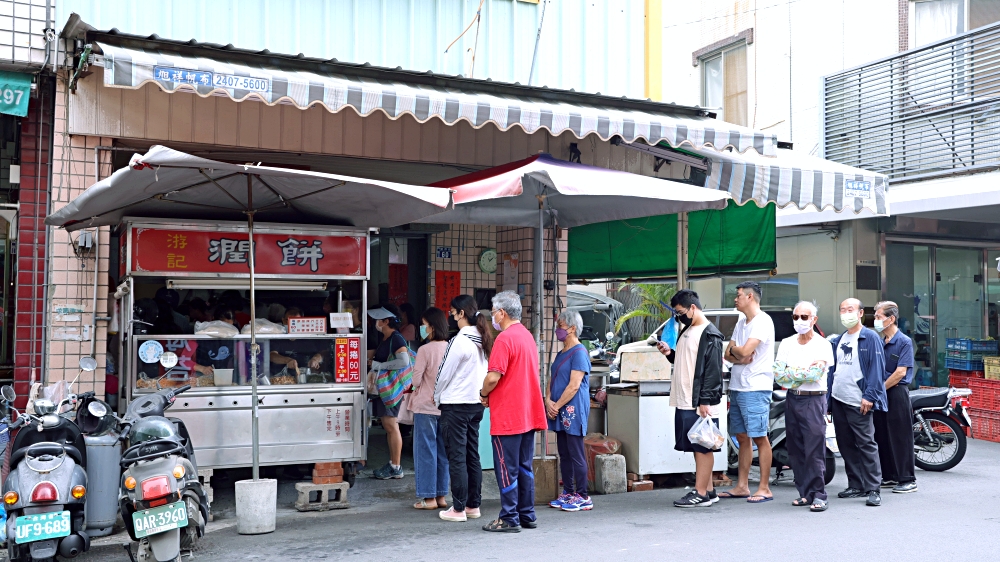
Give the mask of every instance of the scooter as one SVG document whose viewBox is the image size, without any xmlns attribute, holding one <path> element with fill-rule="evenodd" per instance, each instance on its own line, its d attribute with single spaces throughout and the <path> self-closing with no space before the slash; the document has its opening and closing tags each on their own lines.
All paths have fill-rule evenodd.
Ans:
<svg viewBox="0 0 1000 562">
<path fill-rule="evenodd" d="M 10 451 L 10 472 L 3 486 L 3 498 L 8 517 L 6 525 L 9 561 L 13 562 L 52 561 L 56 555 L 65 558 L 73 558 L 90 548 L 90 539 L 85 529 L 85 503 L 87 498 L 86 447 L 82 432 L 70 417 L 72 411 L 60 415 L 64 405 L 76 403 L 76 396 L 71 394 L 57 404 L 45 399 L 34 400 L 34 413 L 17 413 L 18 417 L 9 427 L 18 431 Z M 9 385 L 0 389 L 4 404 L 10 408 L 17 395 Z M 93 371 L 98 363 L 92 358 L 86 357 L 80 360 L 81 371 Z"/>
<path fill-rule="evenodd" d="M 785 415 L 787 391 L 781 390 L 773 390 L 769 416 L 769 425 L 768 436 L 772 451 L 772 465 L 776 471 L 775 483 L 784 477 L 784 468 L 789 465 L 789 457 L 787 448 Z M 833 431 L 832 423 L 828 418 L 827 425 L 824 481 L 826 485 L 832 481 L 836 473 L 836 460 L 837 446 Z M 738 458 L 739 444 L 735 436 L 730 436 L 731 445 L 728 459 L 730 472 L 738 469 Z M 754 455 L 753 464 L 758 465 L 756 445 L 753 449 Z"/>
<path fill-rule="evenodd" d="M 137 397 L 128 407 L 124 418 L 120 419 L 122 439 L 125 447 L 121 457 L 122 474 L 119 501 L 120 512 L 130 537 L 140 543 L 136 557 L 126 548 L 132 561 L 180 562 L 181 550 L 192 550 L 198 538 L 203 536 L 209 512 L 207 496 L 199 480 L 194 450 L 188 431 L 180 419 L 164 417 L 165 410 L 170 407 L 178 395 L 190 389 L 190 384 L 178 388 L 161 389 L 154 393 Z M 161 363 L 169 370 L 171 360 L 176 364 L 176 355 L 171 359 L 161 357 Z"/>
<path fill-rule="evenodd" d="M 966 428 L 972 428 L 967 410 L 968 404 L 967 400 L 972 391 L 968 389 L 942 388 L 913 390 L 910 394 L 910 399 L 913 415 L 915 466 L 928 471 L 944 471 L 955 467 L 964 457 L 967 445 Z"/>
</svg>

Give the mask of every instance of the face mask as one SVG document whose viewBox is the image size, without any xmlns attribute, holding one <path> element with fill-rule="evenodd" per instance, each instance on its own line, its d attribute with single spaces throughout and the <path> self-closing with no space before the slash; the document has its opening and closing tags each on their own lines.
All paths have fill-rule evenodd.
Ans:
<svg viewBox="0 0 1000 562">
<path fill-rule="evenodd" d="M 685 314 L 676 314 L 675 317 L 682 325 L 686 326 L 690 326 L 692 322 L 692 318 L 689 317 Z"/>
<path fill-rule="evenodd" d="M 421 325 L 419 328 L 419 332 L 421 340 L 429 338 L 428 337 L 428 329 L 426 325 Z"/>
<path fill-rule="evenodd" d="M 555 334 L 557 340 L 561 342 L 565 341 L 568 335 L 567 329 L 557 328 Z"/>
<path fill-rule="evenodd" d="M 811 331 L 812 327 L 810 321 L 806 320 L 795 320 L 794 323 L 794 329 L 798 334 L 803 335 Z"/>
<path fill-rule="evenodd" d="M 493 325 L 494 330 L 498 331 L 502 331 L 502 328 L 495 318 L 495 317 L 491 312 L 492 327 Z"/>
<path fill-rule="evenodd" d="M 875 319 L 874 322 L 874 329 L 879 333 L 883 332 L 886 327 L 888 327 L 889 326 L 885 325 L 884 320 L 880 319 Z"/>
<path fill-rule="evenodd" d="M 849 313 L 841 313 L 841 320 L 842 324 L 845 328 L 850 329 L 856 326 L 859 322 L 858 312 L 851 312 Z"/>
</svg>

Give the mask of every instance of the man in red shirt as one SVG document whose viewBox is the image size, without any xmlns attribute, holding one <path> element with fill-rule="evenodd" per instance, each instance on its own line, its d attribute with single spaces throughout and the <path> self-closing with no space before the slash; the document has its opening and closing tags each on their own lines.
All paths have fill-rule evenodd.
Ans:
<svg viewBox="0 0 1000 562">
<path fill-rule="evenodd" d="M 535 500 L 533 466 L 535 431 L 546 428 L 546 418 L 540 389 L 538 351 L 533 336 L 520 322 L 522 310 L 519 296 L 511 291 L 503 291 L 493 298 L 492 320 L 494 328 L 501 331 L 495 341 L 489 360 L 488 373 L 481 391 L 482 404 L 490 408 L 490 419 L 495 471 L 501 494 L 501 512 L 498 519 L 484 526 L 483 530 L 497 532 L 519 532 L 521 527 L 533 528 L 537 526 L 534 505 Z"/>
</svg>

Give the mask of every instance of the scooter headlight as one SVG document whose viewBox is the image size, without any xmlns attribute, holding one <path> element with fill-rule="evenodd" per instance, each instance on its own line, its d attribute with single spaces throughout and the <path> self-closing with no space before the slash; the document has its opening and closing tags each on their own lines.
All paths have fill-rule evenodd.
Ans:
<svg viewBox="0 0 1000 562">
<path fill-rule="evenodd" d="M 4 496 L 4 500 L 5 504 L 9 505 L 13 505 L 17 503 L 19 499 L 17 492 L 9 491 Z"/>
<path fill-rule="evenodd" d="M 125 487 L 129 490 L 134 490 L 136 487 L 137 483 L 135 478 L 131 476 L 127 476 L 124 482 Z"/>
<path fill-rule="evenodd" d="M 184 466 L 180 465 L 176 465 L 172 472 L 173 476 L 177 479 L 180 479 L 184 477 L 186 472 Z"/>
</svg>

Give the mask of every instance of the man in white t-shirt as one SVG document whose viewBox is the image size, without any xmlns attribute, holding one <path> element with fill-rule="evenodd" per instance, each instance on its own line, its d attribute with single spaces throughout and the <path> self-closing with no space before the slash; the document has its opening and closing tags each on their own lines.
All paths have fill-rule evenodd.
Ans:
<svg viewBox="0 0 1000 562">
<path fill-rule="evenodd" d="M 795 330 L 797 334 L 784 339 L 778 348 L 776 360 L 792 369 L 822 368 L 822 377 L 815 381 L 803 383 L 790 389 L 787 395 L 785 416 L 787 450 L 799 498 L 791 503 L 795 506 L 810 506 L 810 511 L 819 512 L 828 509 L 828 498 L 825 488 L 826 448 L 826 425 L 825 415 L 828 408 L 827 385 L 827 371 L 834 361 L 832 347 L 828 341 L 815 331 L 818 309 L 813 303 L 802 301 L 796 305 L 792 317 Z"/>
<path fill-rule="evenodd" d="M 746 498 L 749 503 L 764 503 L 774 499 L 768 484 L 772 453 L 768 437 L 769 413 L 774 380 L 773 368 L 774 354 L 774 327 L 772 319 L 760 309 L 761 289 L 757 282 L 746 281 L 737 285 L 736 307 L 744 316 L 738 322 L 724 355 L 725 359 L 733 363 L 731 371 L 730 390 L 729 433 L 736 435 L 739 446 L 739 472 L 736 486 L 728 491 L 719 493 L 719 498 Z M 751 495 L 749 488 L 749 473 L 753 456 L 752 443 L 757 446 L 761 478 L 757 491 Z"/>
</svg>

